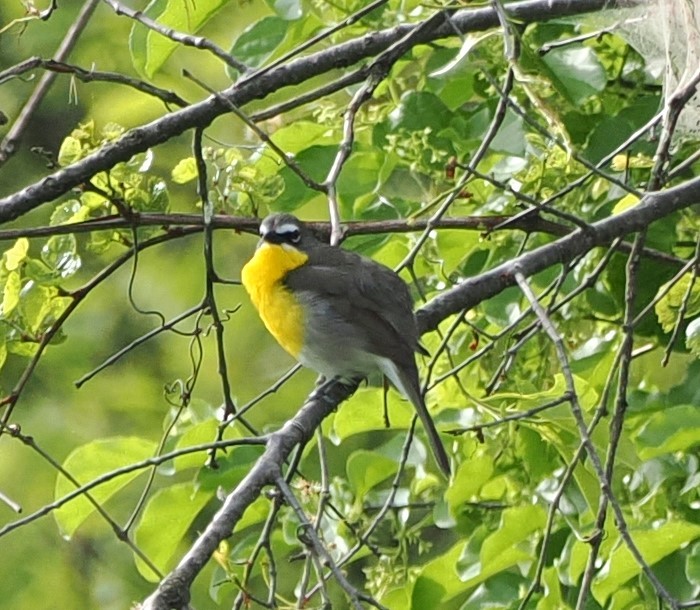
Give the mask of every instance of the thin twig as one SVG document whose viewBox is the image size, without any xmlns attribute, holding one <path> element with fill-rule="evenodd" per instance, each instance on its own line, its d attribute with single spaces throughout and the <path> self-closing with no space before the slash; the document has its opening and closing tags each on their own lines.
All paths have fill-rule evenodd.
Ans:
<svg viewBox="0 0 700 610">
<path fill-rule="evenodd" d="M 169 27 L 160 24 L 149 17 L 141 11 L 133 9 L 115 0 L 103 0 L 104 3 L 111 7 L 117 16 L 125 16 L 132 20 L 161 35 L 177 43 L 194 48 L 207 50 L 219 59 L 242 74 L 244 74 L 248 71 L 248 67 L 213 42 L 203 37 L 186 34 Z"/>
<path fill-rule="evenodd" d="M 20 139 L 28 127 L 37 109 L 46 95 L 56 77 L 56 73 L 48 72 L 42 76 L 30 97 L 23 105 L 19 116 L 0 144 L 0 167 L 5 162 L 16 152 Z M 57 62 L 61 62 L 68 57 L 88 23 L 99 0 L 86 0 L 77 16 L 64 37 L 53 59 Z M 53 10 L 53 8 L 40 18 L 48 19 Z M 52 7 L 57 7 L 56 0 L 53 1 Z"/>
</svg>

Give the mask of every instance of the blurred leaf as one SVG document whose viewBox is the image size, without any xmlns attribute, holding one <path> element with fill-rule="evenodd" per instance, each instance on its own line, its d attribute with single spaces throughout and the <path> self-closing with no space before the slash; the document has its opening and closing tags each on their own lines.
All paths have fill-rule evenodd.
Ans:
<svg viewBox="0 0 700 610">
<path fill-rule="evenodd" d="M 524 157 L 526 149 L 526 142 L 523 119 L 512 111 L 508 110 L 502 123 L 496 135 L 490 143 L 490 148 L 495 151 L 518 157 Z"/>
<path fill-rule="evenodd" d="M 450 508 L 451 514 L 456 515 L 464 508 L 464 504 L 477 498 L 481 487 L 489 480 L 493 473 L 493 459 L 489 455 L 484 455 L 466 461 L 461 464 L 454 476 L 453 482 L 445 493 L 445 498 Z"/>
<path fill-rule="evenodd" d="M 692 286 L 686 302 L 685 317 L 693 317 L 700 313 L 700 281 L 694 280 L 692 273 L 685 273 L 655 305 L 655 312 L 664 332 L 670 332 L 674 327 L 678 319 L 682 305 L 687 295 L 692 281 Z M 668 288 L 668 283 L 659 288 L 659 293 L 663 292 Z"/>
<path fill-rule="evenodd" d="M 628 193 L 619 200 L 617 204 L 613 207 L 612 214 L 615 215 L 619 214 L 632 207 L 639 203 L 640 199 L 636 194 Z"/>
<path fill-rule="evenodd" d="M 187 532 L 195 518 L 213 496 L 213 493 L 207 493 L 194 489 L 192 483 L 180 483 L 159 490 L 151 496 L 146 504 L 141 518 L 134 532 L 135 543 L 162 573 L 166 573 L 172 566 L 171 561 L 182 543 Z M 158 582 L 161 578 L 136 554 L 135 559 L 138 570 L 145 579 L 151 582 Z"/>
<path fill-rule="evenodd" d="M 686 568 L 685 570 L 688 581 L 696 587 L 700 587 L 700 544 L 694 544 L 691 551 L 686 558 Z"/>
<path fill-rule="evenodd" d="M 29 248 L 29 242 L 27 238 L 19 238 L 12 247 L 4 252 L 3 256 L 4 264 L 4 268 L 9 271 L 13 271 L 17 269 L 24 260 L 26 259 Z"/>
<path fill-rule="evenodd" d="M 11 314 L 18 304 L 20 299 L 21 283 L 20 275 L 17 271 L 13 271 L 8 274 L 3 290 L 2 311 L 2 317 L 6 318 Z"/>
<path fill-rule="evenodd" d="M 649 415 L 648 419 L 636 436 L 635 441 L 640 448 L 639 452 L 641 459 L 648 459 L 656 456 L 675 451 L 684 451 L 700 444 L 700 409 L 694 405 L 677 405 Z"/>
<path fill-rule="evenodd" d="M 284 39 L 287 32 L 288 21 L 276 16 L 267 16 L 251 25 L 236 39 L 230 52 L 234 57 L 249 67 L 254 68 L 260 67 Z"/>
<path fill-rule="evenodd" d="M 178 0 L 152 0 L 143 12 L 145 16 L 157 22 L 161 27 L 168 28 L 187 34 L 194 34 L 226 4 L 229 0 L 198 0 L 194 3 L 188 3 L 186 10 Z M 134 21 L 130 34 L 129 47 L 133 65 L 141 75 L 151 78 L 163 65 L 180 44 Z"/>
<path fill-rule="evenodd" d="M 178 184 L 184 184 L 197 178 L 198 172 L 195 157 L 188 157 L 184 159 L 181 159 L 171 171 L 171 179 Z"/>
<path fill-rule="evenodd" d="M 339 439 L 343 439 L 353 435 L 372 430 L 386 430 L 383 413 L 384 409 L 381 389 L 361 388 L 343 405 L 339 409 L 333 420 L 333 435 Z M 405 428 L 409 425 L 414 412 L 412 407 L 407 401 L 399 399 L 393 391 L 389 395 L 389 415 L 392 428 Z"/>
<path fill-rule="evenodd" d="M 358 504 L 361 504 L 366 494 L 377 485 L 395 473 L 399 466 L 395 461 L 378 454 L 376 452 L 364 450 L 360 450 L 352 453 L 346 463 L 346 473 L 351 487 L 355 492 Z"/>
<path fill-rule="evenodd" d="M 284 166 L 278 174 L 284 179 L 285 187 L 280 196 L 270 205 L 273 211 L 292 212 L 321 194 L 308 188 L 295 172 Z M 302 170 L 313 179 L 317 181 L 323 181 L 328 173 L 335 157 L 336 149 L 332 146 L 313 146 L 300 152 L 295 159 Z"/>
<path fill-rule="evenodd" d="M 82 146 L 80 140 L 72 136 L 68 136 L 63 141 L 59 150 L 57 161 L 60 166 L 65 167 L 74 163 L 82 158 L 83 154 Z"/>
<path fill-rule="evenodd" d="M 499 570 L 514 564 L 509 553 L 517 548 L 519 544 L 528 538 L 529 534 L 542 528 L 546 521 L 546 512 L 541 506 L 533 505 L 526 505 L 507 509 L 503 512 L 498 530 L 486 538 L 483 543 L 480 554 L 482 569 L 492 571 L 494 565 L 499 566 Z M 534 557 L 534 549 L 530 549 L 529 553 Z"/>
<path fill-rule="evenodd" d="M 568 97 L 574 105 L 582 102 L 588 97 L 603 90 L 607 82 L 605 71 L 593 50 L 586 46 L 576 47 L 570 46 L 551 50 L 541 60 L 548 66 L 552 73 L 553 79 L 559 91 Z"/>
<path fill-rule="evenodd" d="M 65 235 L 56 235 L 51 237 L 42 248 L 41 253 L 41 259 L 57 276 L 63 278 L 70 277 L 78 271 L 81 265 L 81 259 L 77 252 L 76 240 L 74 234 L 67 234 Z"/>
<path fill-rule="evenodd" d="M 448 127 L 452 114 L 442 101 L 432 93 L 411 91 L 404 95 L 399 106 L 390 116 L 392 128 L 396 130 L 403 129 L 410 131 L 421 131 L 427 128 L 435 133 L 444 128 Z"/>
<path fill-rule="evenodd" d="M 667 522 L 657 527 L 651 527 L 644 529 L 636 528 L 630 533 L 639 551 L 648 565 L 652 566 L 671 553 L 683 547 L 700 536 L 700 525 L 677 520 Z M 626 544 L 620 541 L 611 553 L 605 565 L 594 580 L 592 590 L 595 598 L 604 604 L 612 594 L 632 578 L 640 574 L 642 570 L 639 564 L 630 552 Z"/>
<path fill-rule="evenodd" d="M 218 426 L 217 420 L 212 417 L 202 422 L 197 423 L 186 430 L 178 440 L 175 449 L 181 449 L 209 442 L 216 437 Z M 191 453 L 177 457 L 173 461 L 173 466 L 176 471 L 181 471 L 186 469 L 203 467 L 209 457 L 204 453 Z"/>
<path fill-rule="evenodd" d="M 303 14 L 302 4 L 300 0 L 274 0 L 274 8 L 278 15 L 284 19 L 291 20 L 299 19 Z"/>
<path fill-rule="evenodd" d="M 262 448 L 251 446 L 241 446 L 231 448 L 225 453 L 217 453 L 217 468 L 204 467 L 197 472 L 197 480 L 202 490 L 232 489 L 247 475 L 260 456 Z"/>
<path fill-rule="evenodd" d="M 448 276 L 456 270 L 465 258 L 469 257 L 480 242 L 480 237 L 477 231 L 443 230 L 436 235 L 436 245 L 438 247 L 445 274 Z"/>
<path fill-rule="evenodd" d="M 156 443 L 135 437 L 115 437 L 96 440 L 81 446 L 70 453 L 61 466 L 81 484 L 86 484 L 114 470 L 143 460 L 153 455 L 156 449 Z M 54 516 L 63 535 L 70 538 L 77 529 L 96 509 L 90 501 L 82 495 L 56 510 Z M 107 481 L 91 490 L 90 495 L 98 504 L 103 505 L 114 495 L 123 489 L 134 479 L 146 470 L 140 468 Z M 57 476 L 54 498 L 58 500 L 75 490 L 75 485 L 62 475 Z"/>
<path fill-rule="evenodd" d="M 699 358 L 700 358 L 700 318 L 696 318 L 688 324 L 686 331 L 686 346 L 692 354 Z"/>
</svg>

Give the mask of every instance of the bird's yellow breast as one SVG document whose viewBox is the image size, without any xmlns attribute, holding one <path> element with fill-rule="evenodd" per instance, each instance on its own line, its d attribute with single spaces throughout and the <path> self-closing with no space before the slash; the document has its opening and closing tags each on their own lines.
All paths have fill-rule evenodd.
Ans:
<svg viewBox="0 0 700 610">
<path fill-rule="evenodd" d="M 267 329 L 284 349 L 294 357 L 297 358 L 303 346 L 304 336 L 304 317 L 302 308 L 288 288 L 283 284 L 283 280 L 288 272 L 306 263 L 308 256 L 294 248 L 275 244 L 263 243 L 257 250 L 252 259 L 243 267 L 241 276 L 242 282 Z"/>
</svg>

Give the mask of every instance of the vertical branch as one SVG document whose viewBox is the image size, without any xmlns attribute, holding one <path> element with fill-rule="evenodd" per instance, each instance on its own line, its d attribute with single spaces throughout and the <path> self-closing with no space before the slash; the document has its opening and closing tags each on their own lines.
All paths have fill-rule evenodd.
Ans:
<svg viewBox="0 0 700 610">
<path fill-rule="evenodd" d="M 563 339 L 559 334 L 529 285 L 522 272 L 516 271 L 514 275 L 516 282 L 531 304 L 544 330 L 555 346 L 556 352 L 565 381 L 572 412 L 581 438 L 602 490 L 614 512 L 618 531 L 631 554 L 646 576 L 658 595 L 674 610 L 678 608 L 678 603 L 663 585 L 644 558 L 634 542 L 629 532 L 625 518 L 619 503 L 615 497 L 612 489 L 610 480 L 590 437 L 576 390 Z M 640 240 L 639 249 L 643 244 L 643 240 Z M 625 407 L 627 402 L 622 402 Z"/>
</svg>

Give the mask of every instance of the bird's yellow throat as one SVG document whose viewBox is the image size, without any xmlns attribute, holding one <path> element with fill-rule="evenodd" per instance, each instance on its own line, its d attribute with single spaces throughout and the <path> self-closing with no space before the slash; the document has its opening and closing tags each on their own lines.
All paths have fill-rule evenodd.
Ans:
<svg viewBox="0 0 700 610">
<path fill-rule="evenodd" d="M 287 352 L 296 358 L 302 349 L 304 338 L 303 334 L 304 322 L 303 311 L 293 294 L 281 283 L 288 272 L 306 263 L 308 259 L 307 255 L 294 248 L 275 244 L 263 243 L 257 250 L 252 259 L 243 267 L 241 275 L 242 282 L 267 329 Z"/>
</svg>

